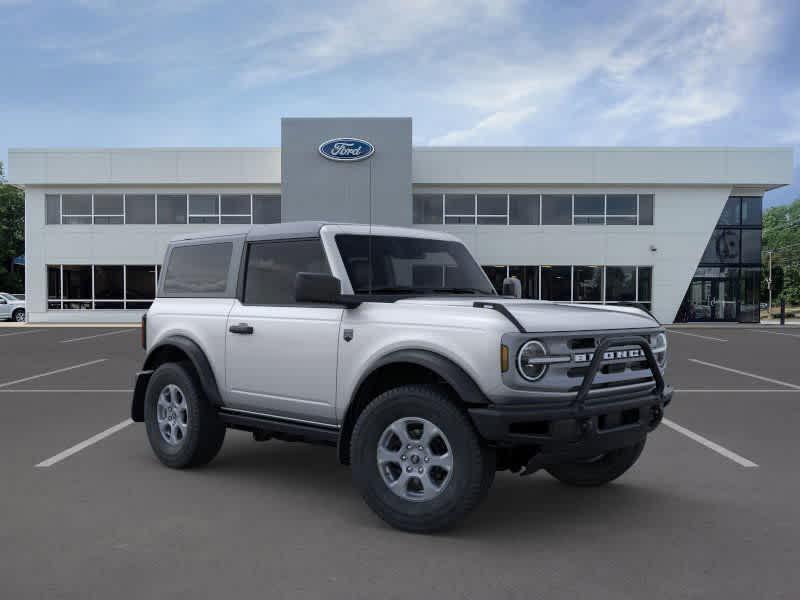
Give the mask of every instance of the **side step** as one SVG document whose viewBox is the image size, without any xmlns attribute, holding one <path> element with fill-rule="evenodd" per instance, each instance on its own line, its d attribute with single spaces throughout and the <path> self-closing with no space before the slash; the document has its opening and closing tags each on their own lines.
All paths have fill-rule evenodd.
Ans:
<svg viewBox="0 0 800 600">
<path fill-rule="evenodd" d="M 287 441 L 301 441 L 335 446 L 338 442 L 339 436 L 339 430 L 337 426 L 301 422 L 269 415 L 226 408 L 220 408 L 218 415 L 225 425 L 232 428 L 266 435 L 270 437 Z"/>
</svg>

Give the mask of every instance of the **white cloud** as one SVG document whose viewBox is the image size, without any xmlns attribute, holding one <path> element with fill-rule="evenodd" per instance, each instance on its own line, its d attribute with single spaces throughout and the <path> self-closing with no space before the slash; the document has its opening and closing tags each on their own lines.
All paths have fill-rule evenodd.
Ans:
<svg viewBox="0 0 800 600">
<path fill-rule="evenodd" d="M 776 22 L 775 7 L 760 0 L 674 0 L 658 7 L 646 3 L 623 19 L 605 26 L 593 24 L 554 45 L 523 40 L 513 53 L 482 54 L 478 62 L 467 56 L 455 69 L 455 79 L 439 99 L 484 113 L 475 126 L 453 130 L 434 139 L 456 139 L 460 142 L 487 136 L 492 127 L 483 123 L 486 114 L 523 112 L 535 106 L 540 108 L 536 120 L 545 124 L 564 117 L 567 110 L 585 99 L 592 116 L 586 127 L 598 133 L 597 140 L 623 139 L 628 131 L 641 126 L 666 132 L 700 126 L 732 115 L 741 105 L 743 97 L 749 90 L 749 77 L 772 46 Z M 591 130 L 573 137 L 592 140 Z M 518 37 L 535 39 L 516 32 Z"/>
<path fill-rule="evenodd" d="M 430 140 L 430 144 L 435 145 L 456 145 L 473 139 L 480 136 L 483 132 L 489 132 L 493 133 L 509 131 L 529 118 L 537 110 L 533 107 L 529 107 L 511 111 L 498 111 L 481 120 L 474 126 L 468 129 L 456 130 Z"/>
</svg>

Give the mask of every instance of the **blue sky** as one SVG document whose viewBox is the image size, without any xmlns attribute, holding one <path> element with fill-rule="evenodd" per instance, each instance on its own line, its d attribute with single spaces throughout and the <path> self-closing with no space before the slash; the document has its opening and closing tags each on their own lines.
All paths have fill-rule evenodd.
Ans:
<svg viewBox="0 0 800 600">
<path fill-rule="evenodd" d="M 272 3 L 203 0 L 73 1 L 0 0 L 0 54 L 3 58 L 0 100 L 0 160 L 6 161 L 8 147 L 71 146 L 278 146 L 281 116 L 413 116 L 416 145 L 792 145 L 795 149 L 795 185 L 768 194 L 767 204 L 784 203 L 800 195 L 800 51 L 797 44 L 800 4 L 792 0 L 665 0 L 658 2 L 467 0 L 430 0 Z"/>
</svg>

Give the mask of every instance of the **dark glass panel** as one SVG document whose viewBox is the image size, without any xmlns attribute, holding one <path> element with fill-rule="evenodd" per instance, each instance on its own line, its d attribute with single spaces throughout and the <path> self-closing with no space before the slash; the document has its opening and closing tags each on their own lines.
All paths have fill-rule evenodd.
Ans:
<svg viewBox="0 0 800 600">
<path fill-rule="evenodd" d="M 45 196 L 46 204 L 46 224 L 60 224 L 60 196 L 57 194 L 48 194 Z"/>
<path fill-rule="evenodd" d="M 652 299 L 652 267 L 638 267 L 638 302 L 650 302 Z"/>
<path fill-rule="evenodd" d="M 534 195 L 511 195 L 509 201 L 509 223 L 512 225 L 539 225 L 539 209 L 540 198 L 538 194 Z"/>
<path fill-rule="evenodd" d="M 575 266 L 573 276 L 573 301 L 589 301 L 598 302 L 602 300 L 602 267 L 596 266 Z"/>
<path fill-rule="evenodd" d="M 506 215 L 508 210 L 508 202 L 506 194 L 477 194 L 477 209 L 478 215 Z"/>
<path fill-rule="evenodd" d="M 443 207 L 441 194 L 413 194 L 413 224 L 443 224 Z"/>
<path fill-rule="evenodd" d="M 636 207 L 637 203 L 637 199 L 636 195 L 630 194 L 611 194 L 607 196 L 607 215 L 636 215 L 637 211 Z"/>
<path fill-rule="evenodd" d="M 740 197 L 729 197 L 724 207 L 721 215 L 718 221 L 718 226 L 734 226 L 740 224 Z"/>
<path fill-rule="evenodd" d="M 331 273 L 322 247 L 321 240 L 286 241 L 251 243 L 248 253 L 244 297 L 245 304 L 269 305 L 295 305 L 295 285 L 297 272 Z"/>
<path fill-rule="evenodd" d="M 747 226 L 762 226 L 762 197 L 743 197 L 741 207 L 742 225 Z"/>
<path fill-rule="evenodd" d="M 155 270 L 153 265 L 128 265 L 126 268 L 126 298 L 130 300 L 152 300 L 155 296 Z"/>
<path fill-rule="evenodd" d="M 654 195 L 650 194 L 639 194 L 639 225 L 654 225 Z"/>
<path fill-rule="evenodd" d="M 606 266 L 606 302 L 631 302 L 636 300 L 636 278 L 635 267 L 631 266 Z"/>
<path fill-rule="evenodd" d="M 567 266 L 541 266 L 541 299 L 555 301 L 569 301 L 571 297 L 571 267 Z"/>
<path fill-rule="evenodd" d="M 164 289 L 167 293 L 189 297 L 197 295 L 204 296 L 224 293 L 227 287 L 228 275 L 232 250 L 232 243 L 228 242 L 180 246 L 173 248 L 170 255 L 170 262 L 167 266 L 165 276 Z"/>
<path fill-rule="evenodd" d="M 124 299 L 123 266 L 101 265 L 94 265 L 94 299 L 120 299 Z"/>
<path fill-rule="evenodd" d="M 159 224 L 186 224 L 187 220 L 187 199 L 185 194 L 159 194 L 157 198 L 157 219 Z"/>
<path fill-rule="evenodd" d="M 739 251 L 740 247 L 740 230 L 736 229 L 718 229 L 713 232 L 705 251 L 701 259 L 701 263 L 738 263 L 740 259 Z"/>
<path fill-rule="evenodd" d="M 255 194 L 253 198 L 253 223 L 263 224 L 276 223 L 281 223 L 281 196 L 276 194 L 264 195 Z"/>
<path fill-rule="evenodd" d="M 92 287 L 91 283 L 92 275 L 92 268 L 88 265 L 63 265 L 63 288 L 64 298 L 69 299 L 92 299 Z"/>
<path fill-rule="evenodd" d="M 507 266 L 491 265 L 481 267 L 482 268 L 491 282 L 495 290 L 498 294 L 502 294 L 502 287 L 503 281 L 506 277 L 507 270 Z"/>
<path fill-rule="evenodd" d="M 48 294 L 48 299 L 61 299 L 61 280 L 60 267 L 57 265 L 48 265 L 47 268 Z"/>
<path fill-rule="evenodd" d="M 125 198 L 125 210 L 126 216 L 124 221 L 128 224 L 155 224 L 155 196 L 152 194 L 127 194 Z"/>
<path fill-rule="evenodd" d="M 572 199 L 570 195 L 542 195 L 542 225 L 568 225 L 572 223 Z"/>
<path fill-rule="evenodd" d="M 539 266 L 509 266 L 510 276 L 515 277 L 520 280 L 522 289 L 522 298 L 539 300 Z"/>
</svg>

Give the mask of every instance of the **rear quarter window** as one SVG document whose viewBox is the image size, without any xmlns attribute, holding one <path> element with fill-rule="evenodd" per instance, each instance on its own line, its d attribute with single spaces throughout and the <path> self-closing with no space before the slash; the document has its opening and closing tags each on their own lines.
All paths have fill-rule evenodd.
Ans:
<svg viewBox="0 0 800 600">
<path fill-rule="evenodd" d="M 233 250 L 233 242 L 214 243 L 176 246 L 170 252 L 164 275 L 163 290 L 166 295 L 173 296 L 190 297 L 194 296 L 205 297 L 217 295 L 222 296 L 226 293 L 228 286 L 231 258 Z"/>
</svg>

